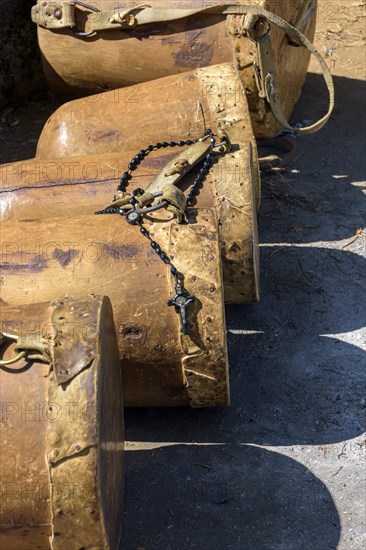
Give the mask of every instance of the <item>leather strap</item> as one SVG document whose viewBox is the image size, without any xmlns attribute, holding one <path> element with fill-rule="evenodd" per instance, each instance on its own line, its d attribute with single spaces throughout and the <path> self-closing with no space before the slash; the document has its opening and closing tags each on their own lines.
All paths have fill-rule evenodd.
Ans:
<svg viewBox="0 0 366 550">
<path fill-rule="evenodd" d="M 160 172 L 148 186 L 146 192 L 155 193 L 160 191 L 164 191 L 167 185 L 176 186 L 181 179 L 197 164 L 206 156 L 210 148 L 210 140 L 204 140 L 193 144 L 185 150 L 180 152 L 171 159 L 163 168 Z M 160 202 L 160 200 L 156 199 L 156 203 Z"/>
<path fill-rule="evenodd" d="M 329 105 L 327 113 L 320 119 L 313 124 L 303 128 L 296 128 L 291 126 L 288 122 L 282 110 L 276 67 L 275 58 L 270 35 L 268 31 L 257 38 L 251 37 L 257 44 L 257 56 L 258 64 L 254 63 L 255 75 L 260 97 L 266 98 L 271 108 L 272 113 L 276 119 L 284 128 L 293 132 L 308 134 L 317 132 L 326 124 L 330 117 L 334 107 L 335 99 L 334 85 L 332 76 L 323 58 L 310 41 L 299 31 L 286 22 L 282 20 L 285 24 L 282 28 L 286 32 L 285 28 L 289 27 L 289 35 L 292 42 L 296 41 L 297 45 L 306 47 L 317 59 L 321 67 L 324 79 L 328 89 L 329 95 Z M 291 31 L 296 30 L 296 35 Z M 250 30 L 246 32 L 250 35 Z"/>
<path fill-rule="evenodd" d="M 272 138 L 261 138 L 257 139 L 257 144 L 259 151 L 259 159 L 258 159 L 261 172 L 271 172 L 281 170 L 292 164 L 296 157 L 296 145 L 294 139 L 286 136 L 279 136 Z M 273 153 L 265 156 L 261 156 L 262 150 L 274 149 Z"/>
<path fill-rule="evenodd" d="M 304 34 L 277 15 L 257 6 L 224 4 L 205 8 L 182 9 L 178 8 L 153 8 L 145 6 L 120 10 L 119 9 L 102 11 L 98 13 L 93 12 L 87 15 L 87 30 L 91 32 L 110 29 L 130 29 L 149 24 L 164 23 L 181 19 L 200 14 L 211 14 L 229 16 L 228 24 L 233 17 L 240 19 L 235 28 L 235 34 L 241 36 L 248 36 L 257 43 L 258 57 L 258 64 L 256 69 L 260 95 L 266 98 L 277 121 L 285 128 L 294 132 L 303 133 L 313 133 L 319 131 L 329 119 L 334 107 L 334 86 L 331 74 L 322 56 Z M 315 56 L 322 70 L 323 76 L 329 92 L 329 107 L 327 113 L 319 120 L 310 126 L 302 128 L 295 128 L 290 125 L 282 111 L 274 58 L 269 32 L 265 32 L 260 38 L 254 38 L 252 31 L 254 26 L 260 19 L 283 30 L 290 42 L 295 45 L 304 47 Z M 75 19 L 73 12 L 75 5 L 71 2 L 43 2 L 32 7 L 32 20 L 39 25 L 53 29 L 58 28 L 73 27 Z"/>
<path fill-rule="evenodd" d="M 159 203 L 164 201 L 168 202 L 166 209 L 174 214 L 177 219 L 177 223 L 181 223 L 183 219 L 186 221 L 185 211 L 186 209 L 186 199 L 184 193 L 176 186 L 171 184 L 167 184 L 163 189 L 163 196 L 158 198 Z"/>
</svg>

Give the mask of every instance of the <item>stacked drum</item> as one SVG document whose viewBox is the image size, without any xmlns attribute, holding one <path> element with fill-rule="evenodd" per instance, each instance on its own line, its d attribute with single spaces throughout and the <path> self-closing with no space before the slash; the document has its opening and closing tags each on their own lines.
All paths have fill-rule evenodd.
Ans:
<svg viewBox="0 0 366 550">
<path fill-rule="evenodd" d="M 40 137 L 35 158 L 1 166 L 2 281 L 1 378 L 2 528 L 0 541 L 6 549 L 119 549 L 123 486 L 123 406 L 138 407 L 173 406 L 209 407 L 229 404 L 229 380 L 224 307 L 227 302 L 243 304 L 259 300 L 257 213 L 260 200 L 260 177 L 256 137 L 272 138 L 285 129 L 305 79 L 310 52 L 318 57 L 331 94 L 329 114 L 305 131 L 317 131 L 330 115 L 333 103 L 331 77 L 312 44 L 316 15 L 316 0 L 268 0 L 231 5 L 213 1 L 207 7 L 196 1 L 153 0 L 151 7 L 133 2 L 122 8 L 107 0 L 90 3 L 40 0 L 32 9 L 47 81 L 59 98 L 70 99 L 49 118 Z"/>
</svg>

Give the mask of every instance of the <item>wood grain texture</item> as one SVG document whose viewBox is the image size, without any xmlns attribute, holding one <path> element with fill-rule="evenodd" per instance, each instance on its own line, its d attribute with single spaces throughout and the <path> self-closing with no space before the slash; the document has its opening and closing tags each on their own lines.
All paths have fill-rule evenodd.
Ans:
<svg viewBox="0 0 366 550">
<path fill-rule="evenodd" d="M 99 210 L 109 203 L 118 184 L 118 179 L 136 152 L 149 144 L 168 139 L 181 139 L 181 127 L 187 130 L 186 138 L 201 136 L 208 125 L 220 136 L 227 135 L 232 145 L 230 152 L 217 158 L 194 205 L 200 208 L 215 207 L 218 217 L 226 302 L 244 303 L 256 301 L 259 297 L 259 276 L 256 208 L 259 203 L 260 189 L 256 147 L 251 127 L 248 105 L 235 69 L 230 63 L 166 78 L 161 88 L 160 99 L 166 108 L 152 111 L 147 102 L 152 88 L 156 91 L 156 82 L 144 83 L 140 111 L 134 115 L 136 107 L 122 103 L 118 109 L 111 102 L 113 92 L 99 95 L 95 108 L 90 102 L 79 100 L 64 106 L 52 116 L 41 137 L 38 150 L 40 158 L 1 166 L 2 219 L 33 219 L 75 215 Z M 141 187 L 146 189 L 153 179 L 176 154 L 184 149 L 168 148 L 151 153 L 137 170 L 129 188 Z M 186 193 L 193 180 L 192 171 L 178 184 Z M 78 151 L 87 157 L 64 156 Z M 63 157 L 44 159 L 46 154 Z M 175 111 L 182 106 L 177 120 Z M 166 135 L 162 138 L 162 126 Z M 114 109 L 116 114 L 112 125 Z"/>
<path fill-rule="evenodd" d="M 45 125 L 38 142 L 36 158 L 43 159 L 128 151 L 137 151 L 145 146 L 163 141 L 174 141 L 197 138 L 203 135 L 206 128 L 210 128 L 216 133 L 223 124 L 229 133 L 237 129 L 236 141 L 250 141 L 255 149 L 255 142 L 247 100 L 243 90 L 242 84 L 234 65 L 230 63 L 224 64 L 191 71 L 184 74 L 173 75 L 127 88 L 123 88 L 66 103 L 53 113 Z"/>
<path fill-rule="evenodd" d="M 259 98 L 258 91 L 255 83 L 253 63 L 256 59 L 255 44 L 246 38 L 234 40 L 227 34 L 225 18 L 215 16 L 201 15 L 163 25 L 148 26 L 128 33 L 121 31 L 103 31 L 88 39 L 77 38 L 70 30 L 54 32 L 38 27 L 38 40 L 43 57 L 45 73 L 49 83 L 54 90 L 66 99 L 74 98 L 153 80 L 174 74 L 186 72 L 198 67 L 203 67 L 233 60 L 239 70 L 244 88 L 249 98 L 255 136 L 273 136 L 281 130 L 271 114 L 264 100 Z M 290 115 L 298 99 L 308 69 L 309 55 L 305 49 L 291 46 L 281 31 L 273 27 L 272 35 L 281 91 L 281 103 L 286 115 Z M 258 0 L 260 6 L 282 17 L 292 24 L 296 24 L 300 15 L 312 4 L 316 5 L 316 0 Z M 157 7 L 196 7 L 201 3 L 197 0 L 187 0 L 183 5 L 177 0 L 154 0 L 150 5 Z M 304 32 L 312 40 L 314 36 L 316 16 L 314 12 Z M 115 3 L 108 0 L 98 0 L 97 5 L 102 9 L 115 9 Z M 85 18 L 85 13 L 78 9 L 80 25 Z M 215 0 L 209 5 L 220 4 L 220 0 Z M 129 8 L 140 3 L 131 1 Z M 256 2 L 239 2 L 252 4 Z"/>
<path fill-rule="evenodd" d="M 62 293 L 82 296 L 86 291 L 109 296 L 113 305 L 123 369 L 125 404 L 132 406 L 207 405 L 226 404 L 228 400 L 228 379 L 222 274 L 217 218 L 214 209 L 190 209 L 190 224 L 149 222 L 147 226 L 152 236 L 171 257 L 179 271 L 184 273 L 186 290 L 196 297 L 196 302 L 190 306 L 189 315 L 191 337 L 181 337 L 179 316 L 172 307 L 167 307 L 166 302 L 174 293 L 174 285 L 167 266 L 160 260 L 136 227 L 128 225 L 120 216 L 84 216 L 8 222 L 2 222 L 2 300 L 13 305 L 54 299 Z M 184 369 L 183 358 L 199 356 L 200 367 L 196 367 L 197 372 L 207 373 L 216 380 L 204 404 L 191 396 Z"/>
<path fill-rule="evenodd" d="M 0 210 L 2 222 L 20 220 L 25 224 L 32 221 L 63 217 L 67 220 L 83 214 L 91 214 L 109 204 L 119 183 L 119 178 L 134 153 L 128 152 L 60 159 L 40 160 L 34 159 L 0 166 Z M 202 208 L 215 207 L 218 218 L 226 302 L 244 303 L 256 301 L 259 297 L 259 268 L 256 259 L 258 243 L 255 204 L 256 200 L 256 192 L 253 182 L 253 163 L 250 143 L 240 143 L 238 150 L 223 157 L 213 166 L 195 203 L 196 207 Z M 146 189 L 149 184 L 176 152 L 164 150 L 150 155 L 142 164 L 138 172 L 138 177 L 132 179 L 129 190 L 139 187 Z M 192 181 L 192 174 L 188 174 L 180 183 L 180 187 L 187 194 Z M 71 259 L 60 248 L 59 255 L 60 261 L 66 263 Z"/>
<path fill-rule="evenodd" d="M 259 274 L 256 211 L 260 198 L 260 180 L 255 139 L 253 134 L 247 100 L 235 67 L 230 62 L 177 75 L 135 86 L 134 101 L 129 101 L 123 89 L 68 103 L 51 116 L 42 133 L 37 147 L 37 158 L 42 159 L 39 163 L 3 167 L 3 180 L 7 181 L 5 188 L 20 175 L 26 183 L 31 181 L 26 171 L 35 172 L 34 179 L 46 179 L 47 172 L 61 182 L 67 177 L 73 182 L 66 190 L 71 203 L 77 194 L 73 188 L 79 178 L 87 179 L 88 168 L 86 159 L 72 158 L 77 154 L 89 155 L 90 174 L 100 174 L 97 179 L 109 178 L 112 167 L 106 167 L 106 162 L 113 162 L 120 175 L 132 156 L 142 148 L 158 142 L 200 137 L 209 126 L 218 136 L 227 135 L 233 147 L 229 154 L 218 157 L 218 163 L 213 166 L 197 201 L 197 207 L 215 206 L 218 213 L 224 272 L 225 298 L 227 302 L 245 303 L 259 300 Z M 132 180 L 144 188 L 177 150 L 169 148 L 162 153 L 150 155 L 143 163 Z M 99 205 L 95 208 L 101 208 L 102 201 L 95 184 L 94 191 L 79 197 L 78 206 L 85 199 L 85 207 L 91 207 L 98 195 Z M 115 150 L 116 158 L 95 156 Z M 181 182 L 185 190 L 191 180 L 191 174 Z M 45 159 L 68 156 L 63 161 Z M 85 168 L 78 168 L 80 161 Z M 75 177 L 70 177 L 71 170 Z"/>
<path fill-rule="evenodd" d="M 1 368 L 0 375 L 2 399 L 1 418 L 1 484 L 2 489 L 0 547 L 9 550 L 26 550 L 38 548 L 42 550 L 91 547 L 101 550 L 116 549 L 121 535 L 120 529 L 123 497 L 124 463 L 124 435 L 121 373 L 112 310 L 108 299 L 94 296 L 77 300 L 67 297 L 55 302 L 25 303 L 2 307 L 2 329 L 21 335 L 32 334 L 40 340 L 47 335 L 51 343 L 52 365 L 24 360 L 9 368 Z M 54 374 L 60 362 L 65 370 L 72 368 L 74 359 L 84 361 L 85 367 L 66 383 L 59 385 Z M 85 341 L 90 349 L 90 355 L 85 355 Z M 7 355 L 12 356 L 9 348 Z"/>
</svg>

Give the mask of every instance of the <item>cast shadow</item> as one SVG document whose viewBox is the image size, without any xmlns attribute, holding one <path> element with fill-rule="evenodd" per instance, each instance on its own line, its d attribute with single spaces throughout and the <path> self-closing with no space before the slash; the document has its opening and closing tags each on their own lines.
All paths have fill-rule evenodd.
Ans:
<svg viewBox="0 0 366 550">
<path fill-rule="evenodd" d="M 126 550 L 146 549 L 151 550 L 186 550 L 190 549 L 209 550 L 247 550 L 284 549 L 289 550 L 336 549 L 340 534 L 339 517 L 330 493 L 323 483 L 298 462 L 286 456 L 260 448 L 237 444 L 187 445 L 179 444 L 164 446 L 160 443 L 153 448 L 126 453 L 126 494 L 122 548 Z"/>
<path fill-rule="evenodd" d="M 365 355 L 362 349 L 362 328 L 365 324 L 366 296 L 363 287 L 366 260 L 357 254 L 334 249 L 283 246 L 262 248 L 262 298 L 259 303 L 245 306 L 232 305 L 227 307 L 228 338 L 231 388 L 231 407 L 224 409 L 166 409 L 126 410 L 127 439 L 134 441 L 144 441 L 147 432 L 149 441 L 189 442 L 252 443 L 267 445 L 330 444 L 353 438 L 363 433 L 365 405 L 363 392 Z"/>
<path fill-rule="evenodd" d="M 365 428 L 364 418 L 365 406 L 363 397 L 365 353 L 362 349 L 362 329 L 365 325 L 366 302 L 363 281 L 366 265 L 366 260 L 357 254 L 333 249 L 306 247 L 279 247 L 262 247 L 262 298 L 260 303 L 243 308 L 236 306 L 228 307 L 231 372 L 232 399 L 243 419 L 242 432 L 246 441 L 269 445 L 330 444 L 353 438 L 363 433 Z"/>
<path fill-rule="evenodd" d="M 366 171 L 366 158 L 364 152 L 366 148 L 366 123 L 365 112 L 366 82 L 358 80 L 334 76 L 336 105 L 330 120 L 319 133 L 308 135 L 300 135 L 296 140 L 298 156 L 293 164 L 281 174 L 262 174 L 261 242 L 280 242 L 299 243 L 338 240 L 352 238 L 355 234 L 355 230 L 363 226 L 365 218 L 364 197 L 362 190 Z M 327 97 L 321 75 L 309 74 L 299 103 L 293 115 L 293 122 L 314 121 L 327 111 Z"/>
<path fill-rule="evenodd" d="M 172 409 L 126 410 L 127 439 L 141 450 L 127 453 L 127 481 L 124 541 L 127 550 L 138 547 L 165 550 L 230 548 L 236 550 L 337 548 L 340 532 L 338 515 L 328 489 L 301 464 L 281 454 L 259 448 L 255 444 L 277 446 L 332 444 L 356 437 L 364 432 L 364 356 L 360 331 L 364 324 L 365 306 L 364 277 L 366 262 L 361 256 L 344 248 L 338 249 L 328 241 L 348 239 L 357 252 L 356 229 L 364 222 L 360 206 L 362 191 L 355 183 L 363 180 L 363 137 L 358 118 L 363 104 L 363 82 L 335 77 L 338 108 L 327 127 L 318 135 L 299 137 L 300 156 L 290 170 L 264 178 L 260 225 L 262 276 L 262 298 L 259 304 L 227 307 L 229 358 L 231 366 L 231 408 L 210 410 Z M 299 106 L 297 119 L 305 119 L 312 105 L 306 91 Z M 321 78 L 311 74 L 310 80 L 316 88 Z M 353 89 L 352 106 L 347 103 L 349 86 Z M 346 139 L 349 126 L 352 131 L 352 139 Z M 336 479 L 332 491 L 337 492 Z"/>
</svg>

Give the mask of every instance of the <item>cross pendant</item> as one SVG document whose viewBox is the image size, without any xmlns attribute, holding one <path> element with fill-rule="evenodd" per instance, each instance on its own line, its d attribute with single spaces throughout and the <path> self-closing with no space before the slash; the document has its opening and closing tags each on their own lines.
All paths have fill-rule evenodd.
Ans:
<svg viewBox="0 0 366 550">
<path fill-rule="evenodd" d="M 189 327 L 186 309 L 187 305 L 195 301 L 195 297 L 190 295 L 185 291 L 183 286 L 178 283 L 175 288 L 176 294 L 172 299 L 167 302 L 169 306 L 175 306 L 180 315 L 181 322 L 182 328 L 182 332 L 185 336 L 189 334 Z"/>
</svg>

